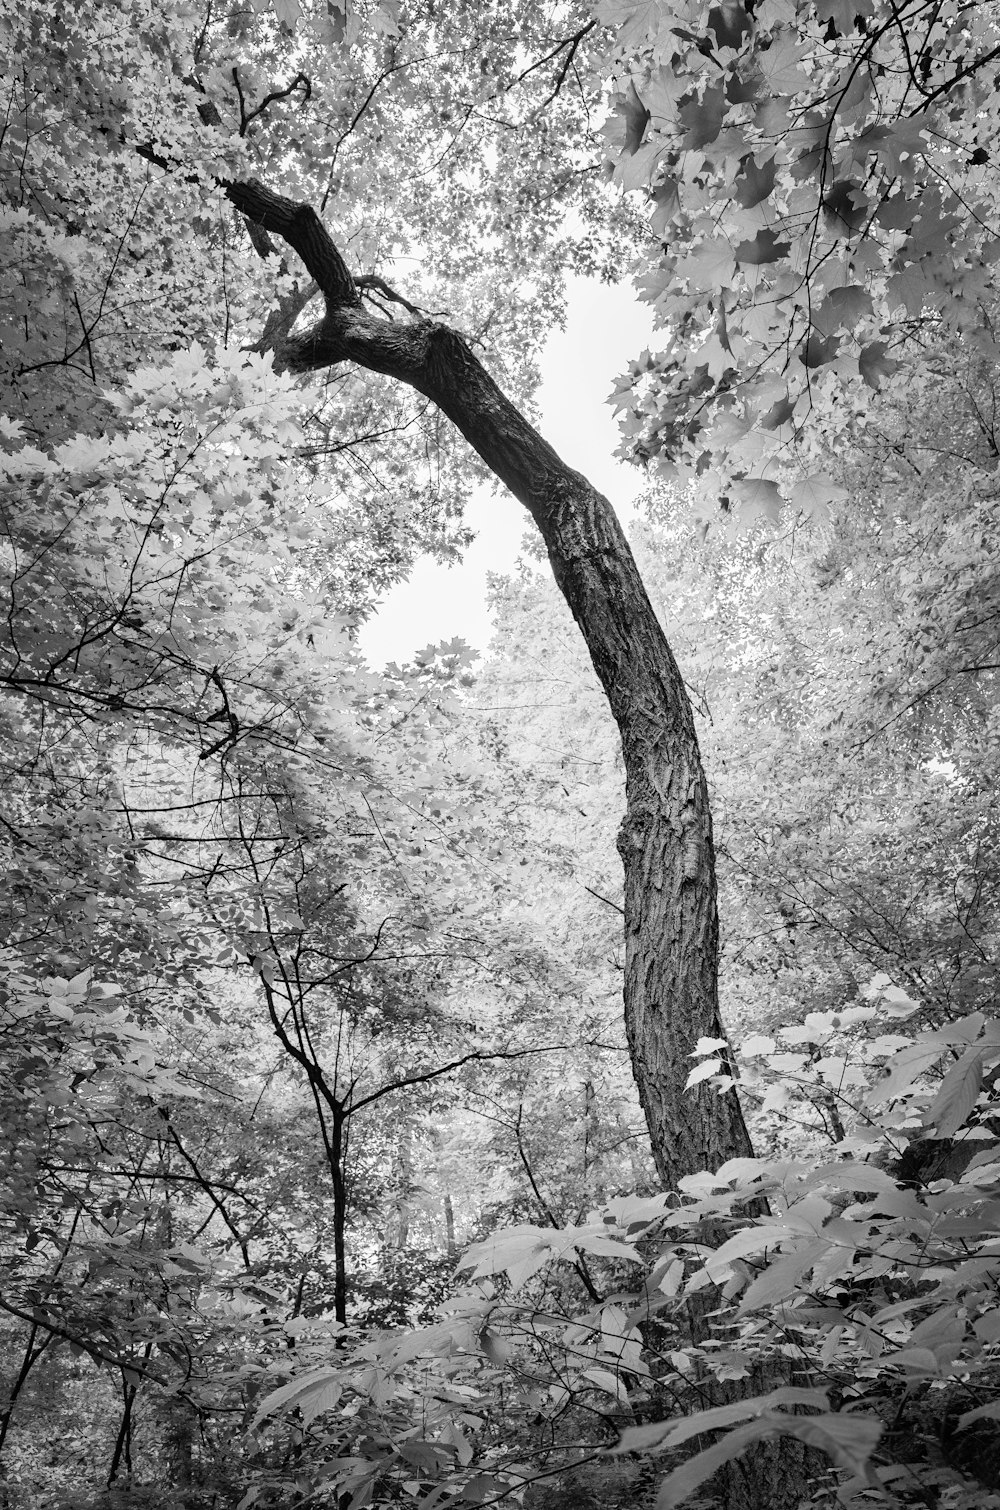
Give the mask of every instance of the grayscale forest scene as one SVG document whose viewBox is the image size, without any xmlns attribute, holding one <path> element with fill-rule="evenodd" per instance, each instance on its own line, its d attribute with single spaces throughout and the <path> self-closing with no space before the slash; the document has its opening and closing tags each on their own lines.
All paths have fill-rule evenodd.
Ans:
<svg viewBox="0 0 1000 1510">
<path fill-rule="evenodd" d="M 1000 339 L 1000 0 L 0 0 L 0 1510 L 985 1510 L 1000 1505 Z"/>
</svg>

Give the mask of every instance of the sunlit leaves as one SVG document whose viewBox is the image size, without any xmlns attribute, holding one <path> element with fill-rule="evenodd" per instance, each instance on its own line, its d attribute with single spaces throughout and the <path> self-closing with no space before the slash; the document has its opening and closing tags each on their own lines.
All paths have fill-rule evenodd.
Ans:
<svg viewBox="0 0 1000 1510">
<path fill-rule="evenodd" d="M 800 479 L 793 484 L 789 493 L 789 500 L 794 508 L 806 517 L 813 515 L 823 517 L 825 511 L 834 503 L 841 503 L 847 497 L 846 490 L 827 474 L 818 473 Z"/>
<path fill-rule="evenodd" d="M 732 483 L 732 493 L 747 512 L 749 518 L 762 516 L 776 523 L 783 501 L 777 483 L 772 480 L 761 478 L 746 478 Z"/>
<path fill-rule="evenodd" d="M 558 1230 L 525 1225 L 515 1229 L 507 1229 L 472 1247 L 462 1261 L 462 1268 L 471 1270 L 473 1279 L 505 1273 L 516 1290 L 548 1263 L 581 1253 L 623 1259 L 637 1260 L 639 1255 L 632 1245 L 610 1235 L 602 1226 L 592 1225 Z"/>
<path fill-rule="evenodd" d="M 950 6 L 935 13 L 916 51 L 908 51 L 906 23 L 876 0 L 862 9 L 800 1 L 754 8 L 678 6 L 622 11 L 615 65 L 622 84 L 652 113 L 643 148 L 655 231 L 663 244 L 643 285 L 669 332 L 685 331 L 685 345 L 661 353 L 659 382 L 635 391 L 629 441 L 671 477 L 691 481 L 707 505 L 711 490 L 698 480 L 709 470 L 739 475 L 740 459 L 731 456 L 722 414 L 749 403 L 749 391 L 764 370 L 786 378 L 792 401 L 803 400 L 794 442 L 801 444 L 813 412 L 830 414 L 838 388 L 859 380 L 871 390 L 885 390 L 921 352 L 906 345 L 910 321 L 934 319 L 957 331 L 987 323 L 982 300 L 996 236 L 996 195 L 980 183 L 988 161 L 979 148 L 984 122 L 996 114 L 987 65 L 998 36 L 995 7 L 980 8 L 978 32 L 970 56 L 963 22 Z M 690 380 L 699 364 L 700 332 L 722 300 L 734 362 L 710 371 L 719 406 Z M 789 460 L 790 437 L 756 429 L 762 454 Z M 716 249 L 726 243 L 735 250 L 736 271 Z M 702 213 L 711 208 L 714 234 L 705 236 Z M 639 166 L 633 163 L 625 186 L 635 186 Z"/>
</svg>

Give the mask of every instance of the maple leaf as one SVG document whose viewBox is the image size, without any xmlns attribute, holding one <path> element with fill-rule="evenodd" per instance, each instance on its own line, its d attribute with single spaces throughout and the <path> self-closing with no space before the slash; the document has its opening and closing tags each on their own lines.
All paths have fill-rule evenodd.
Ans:
<svg viewBox="0 0 1000 1510">
<path fill-rule="evenodd" d="M 928 302 L 932 290 L 924 269 L 914 265 L 906 268 L 888 278 L 886 285 L 886 298 L 890 309 L 902 303 L 908 315 L 919 316 Z"/>
<path fill-rule="evenodd" d="M 330 40 L 334 45 L 339 46 L 344 40 L 347 29 L 346 0 L 326 0 L 325 31 Z"/>
<path fill-rule="evenodd" d="M 271 0 L 273 10 L 280 24 L 292 30 L 302 15 L 302 11 L 299 0 Z"/>
<path fill-rule="evenodd" d="M 622 48 L 637 46 L 643 43 L 649 34 L 658 30 L 662 16 L 660 0 L 614 0 L 602 0 L 597 11 L 598 18 L 604 25 L 620 28 L 618 42 Z"/>
<path fill-rule="evenodd" d="M 863 348 L 859 356 L 859 371 L 866 385 L 877 392 L 882 380 L 893 376 L 900 366 L 899 362 L 888 357 L 886 342 L 873 342 Z"/>
<path fill-rule="evenodd" d="M 830 335 L 840 327 L 853 327 L 858 321 L 871 314 L 873 306 L 871 294 L 857 284 L 832 290 L 813 315 L 813 325 L 822 335 Z"/>
<path fill-rule="evenodd" d="M 760 422 L 763 428 L 770 430 L 776 429 L 790 420 L 793 414 L 795 405 L 790 396 L 786 396 L 774 402 L 762 417 Z"/>
<path fill-rule="evenodd" d="M 912 201 L 904 194 L 898 193 L 882 199 L 875 212 L 875 220 L 880 227 L 887 230 L 897 230 L 909 228 L 913 221 L 915 210 Z"/>
<path fill-rule="evenodd" d="M 924 117 L 914 116 L 901 118 L 889 125 L 875 126 L 868 135 L 868 139 L 874 146 L 877 156 L 892 176 L 912 177 L 915 166 L 914 159 L 925 150 L 924 134 L 928 128 Z"/>
<path fill-rule="evenodd" d="M 784 501 L 776 483 L 768 479 L 758 478 L 747 478 L 733 482 L 731 491 L 741 505 L 745 517 L 749 520 L 761 515 L 776 524 L 779 520 Z"/>
<path fill-rule="evenodd" d="M 869 210 L 868 202 L 860 187 L 847 180 L 840 180 L 833 183 L 824 196 L 822 203 L 830 222 L 836 229 L 845 228 L 852 233 L 863 226 L 867 218 Z"/>
<path fill-rule="evenodd" d="M 765 228 L 752 240 L 745 241 L 738 243 L 734 250 L 735 261 L 749 265 L 761 265 L 777 261 L 790 251 L 790 242 L 778 240 L 778 234 L 770 228 Z"/>
<path fill-rule="evenodd" d="M 624 152 L 634 154 L 642 143 L 651 114 L 640 99 L 633 82 L 630 81 L 627 91 L 618 106 L 618 112 L 624 117 L 625 125 Z"/>
<path fill-rule="evenodd" d="M 743 67 L 742 71 L 733 71 L 726 84 L 726 96 L 729 103 L 734 105 L 758 102 L 764 91 L 764 83 L 752 65 Z"/>
<path fill-rule="evenodd" d="M 627 190 L 644 189 L 655 172 L 662 153 L 662 144 L 654 139 L 637 148 L 634 152 L 623 151 L 614 169 L 613 178 Z"/>
<path fill-rule="evenodd" d="M 847 491 L 825 473 L 816 473 L 795 483 L 791 491 L 789 500 L 793 507 L 808 516 L 821 516 L 833 503 L 843 501 L 847 496 Z"/>
<path fill-rule="evenodd" d="M 781 137 L 789 127 L 791 121 L 790 100 L 788 95 L 763 98 L 754 110 L 753 121 L 754 127 L 763 136 L 769 138 Z M 763 94 L 765 87 L 761 80 L 754 99 Z"/>
<path fill-rule="evenodd" d="M 751 155 L 745 161 L 742 170 L 735 183 L 737 201 L 743 209 L 749 209 L 760 203 L 771 194 L 775 186 L 777 171 L 775 159 L 771 157 L 759 166 Z"/>
<path fill-rule="evenodd" d="M 733 250 L 724 239 L 720 238 L 702 243 L 677 265 L 677 275 L 690 281 L 692 288 L 711 291 L 731 286 L 735 272 L 735 260 Z"/>
<path fill-rule="evenodd" d="M 817 19 L 823 23 L 832 22 L 841 37 L 846 37 L 856 29 L 857 22 L 872 14 L 874 10 L 874 0 L 815 0 L 815 4 Z"/>
<path fill-rule="evenodd" d="M 793 95 L 809 87 L 812 82 L 809 75 L 800 65 L 810 52 L 808 44 L 799 42 L 793 32 L 782 35 L 765 51 L 759 51 L 756 56 L 757 67 L 771 97 Z"/>
<path fill-rule="evenodd" d="M 846 66 L 842 75 L 832 91 L 837 99 L 836 111 L 838 121 L 842 124 L 864 117 L 871 105 L 873 83 L 870 72 L 864 69 L 858 69 L 853 62 Z"/>
<path fill-rule="evenodd" d="M 690 100 L 679 108 L 677 117 L 679 124 L 685 128 L 686 133 L 681 143 L 682 150 L 693 151 L 714 141 L 721 130 L 727 107 L 723 87 L 708 87 L 700 99 Z"/>
<path fill-rule="evenodd" d="M 834 360 L 837 356 L 839 343 L 836 337 L 830 337 L 826 338 L 812 331 L 800 347 L 798 355 L 803 364 L 810 369 L 822 366 Z"/>
<path fill-rule="evenodd" d="M 651 197 L 653 203 L 656 207 L 650 219 L 650 225 L 655 235 L 663 235 L 668 225 L 680 208 L 679 180 L 671 174 L 667 173 L 660 178 L 652 192 Z"/>
</svg>

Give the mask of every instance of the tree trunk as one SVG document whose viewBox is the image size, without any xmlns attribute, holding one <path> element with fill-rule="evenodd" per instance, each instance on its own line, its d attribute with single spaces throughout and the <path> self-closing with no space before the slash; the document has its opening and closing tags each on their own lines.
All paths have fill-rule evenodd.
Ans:
<svg viewBox="0 0 1000 1510">
<path fill-rule="evenodd" d="M 705 780 L 687 692 L 616 515 L 606 498 L 562 460 L 497 387 L 462 338 L 444 326 L 421 318 L 398 322 L 367 313 L 347 267 L 315 212 L 250 181 L 226 186 L 230 200 L 251 222 L 282 238 L 298 253 L 326 301 L 325 317 L 300 334 L 290 333 L 301 297 L 268 321 L 265 337 L 279 367 L 304 373 L 348 361 L 407 383 L 439 405 L 495 474 L 528 509 L 543 536 L 555 578 L 583 634 L 620 731 L 625 766 L 627 807 L 618 842 L 625 873 L 625 1019 L 632 1063 L 660 1178 L 671 1189 L 682 1176 L 752 1152 L 737 1096 L 712 1089 L 684 1090 L 697 1038 L 721 1035 L 717 989 L 718 932 L 713 841 Z"/>
<path fill-rule="evenodd" d="M 456 1238 L 453 1202 L 450 1193 L 446 1192 L 443 1198 L 443 1204 L 446 1238 L 446 1250 L 449 1261 L 453 1263 L 457 1261 L 458 1253 Z"/>
<path fill-rule="evenodd" d="M 401 1112 L 398 1125 L 395 1170 L 396 1193 L 394 1219 L 387 1236 L 389 1245 L 394 1251 L 394 1266 L 398 1270 L 409 1239 L 410 1210 L 414 1181 L 413 1173 L 412 1122 Z"/>
<path fill-rule="evenodd" d="M 346 1240 L 346 1222 L 348 1202 L 345 1174 L 345 1161 L 344 1132 L 346 1119 L 339 1106 L 333 1109 L 332 1122 L 329 1139 L 329 1161 L 334 1199 L 334 1262 L 335 1278 L 334 1311 L 336 1320 L 343 1325 L 347 1323 L 347 1302 L 348 1294 Z"/>
</svg>

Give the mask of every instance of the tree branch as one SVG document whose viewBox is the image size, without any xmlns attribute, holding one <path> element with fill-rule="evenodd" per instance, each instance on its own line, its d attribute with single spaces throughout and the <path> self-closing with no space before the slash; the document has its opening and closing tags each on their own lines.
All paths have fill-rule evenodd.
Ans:
<svg viewBox="0 0 1000 1510">
<path fill-rule="evenodd" d="M 471 1052 L 454 1061 L 426 1072 L 402 1078 L 383 1087 L 349 1106 L 348 1115 L 352 1115 L 364 1107 L 376 1102 L 392 1092 L 412 1085 L 430 1082 L 471 1062 L 478 1061 L 512 1060 L 548 1052 L 556 1052 L 566 1047 L 565 1045 L 554 1045 L 517 1051 Z"/>
<path fill-rule="evenodd" d="M 78 1347 L 96 1361 L 104 1363 L 120 1370 L 126 1370 L 144 1379 L 148 1379 L 161 1386 L 167 1387 L 170 1381 L 158 1372 L 139 1363 L 130 1357 L 108 1352 L 85 1337 L 71 1331 L 52 1320 L 39 1308 L 32 1312 L 27 1311 L 0 1296 L 0 1309 L 24 1321 L 41 1328 L 53 1336 Z"/>
<path fill-rule="evenodd" d="M 250 222 L 282 238 L 300 257 L 325 298 L 329 310 L 360 304 L 360 297 L 353 279 L 340 253 L 312 206 L 295 202 L 268 189 L 257 180 L 228 183 L 225 187 L 227 197 Z"/>
</svg>

